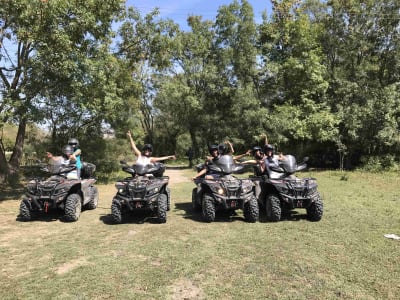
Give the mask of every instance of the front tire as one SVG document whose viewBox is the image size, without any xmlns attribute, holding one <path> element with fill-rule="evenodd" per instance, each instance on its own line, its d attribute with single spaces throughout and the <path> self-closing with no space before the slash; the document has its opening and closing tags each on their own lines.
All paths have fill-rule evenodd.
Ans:
<svg viewBox="0 0 400 300">
<path fill-rule="evenodd" d="M 32 218 L 31 208 L 31 204 L 30 204 L 29 200 L 25 199 L 23 199 L 20 204 L 19 215 L 20 220 L 25 221 L 30 221 Z"/>
<path fill-rule="evenodd" d="M 99 196 L 97 187 L 95 186 L 89 186 L 90 191 L 89 194 L 90 199 L 88 203 L 86 204 L 86 208 L 90 210 L 95 209 L 97 208 Z"/>
<path fill-rule="evenodd" d="M 170 190 L 168 186 L 166 188 L 167 201 L 168 199 L 167 204 L 167 211 L 170 211 L 170 203 L 171 199 L 170 194 Z"/>
<path fill-rule="evenodd" d="M 259 210 L 257 198 L 254 196 L 252 196 L 250 200 L 245 203 L 244 202 L 244 207 L 243 211 L 244 217 L 247 222 L 253 223 L 257 221 L 259 217 Z"/>
<path fill-rule="evenodd" d="M 273 194 L 267 196 L 266 201 L 266 216 L 268 221 L 275 222 L 281 220 L 282 209 L 281 208 L 280 201 L 277 195 Z"/>
<path fill-rule="evenodd" d="M 204 194 L 203 198 L 202 209 L 202 216 L 204 221 L 207 222 L 213 222 L 215 219 L 215 205 L 212 196 L 208 195 L 209 194 Z"/>
<path fill-rule="evenodd" d="M 321 220 L 323 213 L 323 203 L 320 195 L 319 193 L 315 201 L 306 209 L 307 213 L 307 217 L 309 220 L 314 222 L 319 221 Z"/>
<path fill-rule="evenodd" d="M 113 223 L 118 224 L 122 223 L 122 207 L 120 202 L 114 198 L 112 202 L 111 209 L 111 218 Z"/>
<path fill-rule="evenodd" d="M 167 217 L 168 202 L 168 198 L 167 195 L 163 194 L 161 194 L 158 196 L 157 203 L 157 215 L 159 223 L 166 223 Z"/>
<path fill-rule="evenodd" d="M 198 201 L 197 188 L 194 188 L 192 191 L 192 207 L 193 211 L 198 212 L 200 212 L 202 208 Z"/>
<path fill-rule="evenodd" d="M 66 200 L 65 207 L 65 214 L 64 216 L 66 221 L 71 222 L 77 221 L 79 219 L 82 207 L 81 198 L 78 194 L 69 194 Z"/>
</svg>

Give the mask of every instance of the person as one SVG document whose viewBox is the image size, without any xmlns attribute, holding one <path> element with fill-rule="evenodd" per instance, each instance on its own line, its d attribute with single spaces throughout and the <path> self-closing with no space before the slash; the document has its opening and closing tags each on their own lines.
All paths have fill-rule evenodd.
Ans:
<svg viewBox="0 0 400 300">
<path fill-rule="evenodd" d="M 254 165 L 254 171 L 256 176 L 261 176 L 267 173 L 267 166 L 269 163 L 269 158 L 272 162 L 273 158 L 273 147 L 269 144 L 267 144 L 262 148 L 259 146 L 254 146 L 252 150 L 253 159 L 242 162 L 242 164 L 250 164 Z M 255 190 L 255 195 L 261 202 L 265 194 L 265 190 L 261 186 L 259 180 L 254 180 Z M 268 154 L 270 156 L 268 159 Z M 271 146 L 272 148 L 272 153 L 271 150 Z"/>
<path fill-rule="evenodd" d="M 193 147 L 189 147 L 187 151 L 186 152 L 186 156 L 188 157 L 189 163 L 189 167 L 190 169 L 193 165 L 193 162 L 194 152 L 192 148 Z"/>
<path fill-rule="evenodd" d="M 73 149 L 71 145 L 65 145 L 62 150 L 63 155 L 59 156 L 55 156 L 50 152 L 46 152 L 47 156 L 51 161 L 56 162 L 62 165 L 62 166 L 66 166 L 75 165 L 76 161 L 75 157 L 72 156 L 73 152 Z M 67 175 L 66 177 L 69 179 L 79 179 L 76 168 L 75 169 L 70 171 Z"/>
<path fill-rule="evenodd" d="M 139 150 L 136 145 L 133 139 L 130 131 L 127 132 L 128 139 L 129 137 L 131 147 L 136 157 L 136 164 L 146 165 L 169 159 L 171 159 L 175 160 L 177 156 L 173 155 L 166 156 L 160 157 L 152 157 L 153 147 L 151 144 L 146 144 L 142 147 L 142 151 Z"/>
<path fill-rule="evenodd" d="M 248 165 L 249 164 L 254 166 L 254 172 L 256 176 L 262 176 L 264 173 L 264 163 L 265 155 L 261 147 L 259 146 L 253 146 L 252 151 L 253 159 L 241 162 L 239 163 Z M 261 192 L 261 189 L 259 181 L 255 181 L 255 194 L 257 198 L 258 198 Z"/>
<path fill-rule="evenodd" d="M 209 152 L 210 156 L 207 156 L 207 158 L 204 164 L 204 168 L 197 173 L 192 179 L 193 180 L 194 180 L 205 175 L 205 179 L 216 179 L 218 176 L 218 174 L 211 173 L 209 170 L 208 166 L 218 160 L 221 155 L 221 150 L 222 150 L 220 145 L 213 144 L 209 146 Z"/>
<path fill-rule="evenodd" d="M 281 153 L 278 155 L 274 154 L 274 146 L 270 144 L 266 144 L 265 146 L 264 144 L 264 152 L 265 154 L 264 163 L 262 167 L 263 171 L 263 173 L 266 173 L 267 172 L 269 167 L 272 166 L 274 166 L 279 167 L 279 163 L 280 161 L 285 159 L 283 154 Z"/>
<path fill-rule="evenodd" d="M 71 156 L 71 158 L 75 159 L 76 163 L 77 173 L 78 178 L 82 177 L 81 176 L 81 170 L 82 166 L 81 157 L 81 150 L 79 147 L 79 141 L 75 138 L 70 138 L 68 141 L 68 145 L 69 145 L 73 148 L 73 152 Z"/>
</svg>

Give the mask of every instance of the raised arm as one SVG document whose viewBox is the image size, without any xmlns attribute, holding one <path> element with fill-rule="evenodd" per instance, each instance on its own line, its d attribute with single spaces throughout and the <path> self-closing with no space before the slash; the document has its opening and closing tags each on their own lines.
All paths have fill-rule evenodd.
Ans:
<svg viewBox="0 0 400 300">
<path fill-rule="evenodd" d="M 247 150 L 247 152 L 239 155 L 233 156 L 234 160 L 238 160 L 242 158 L 251 154 L 251 150 Z"/>
<path fill-rule="evenodd" d="M 131 147 L 137 157 L 140 157 L 141 156 L 141 152 L 140 151 L 137 147 L 131 135 L 131 133 L 129 130 L 127 133 L 128 139 L 129 137 Z"/>
<path fill-rule="evenodd" d="M 226 140 L 224 143 L 228 144 L 231 155 L 232 154 L 234 153 L 234 149 L 232 143 L 230 141 Z"/>
<path fill-rule="evenodd" d="M 268 138 L 266 134 L 262 134 L 261 136 L 264 140 L 264 145 L 267 145 L 268 143 Z"/>
<path fill-rule="evenodd" d="M 171 156 L 155 157 L 151 157 L 150 160 L 152 162 L 156 162 L 166 160 L 171 159 L 175 160 L 176 158 L 176 156 L 174 155 L 169 155 Z"/>
</svg>

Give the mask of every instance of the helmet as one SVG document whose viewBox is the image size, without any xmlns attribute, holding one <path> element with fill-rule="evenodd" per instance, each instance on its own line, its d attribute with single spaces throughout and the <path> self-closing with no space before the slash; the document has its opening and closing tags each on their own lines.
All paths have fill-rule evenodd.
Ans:
<svg viewBox="0 0 400 300">
<path fill-rule="evenodd" d="M 209 153 L 211 154 L 214 152 L 212 151 L 219 150 L 218 145 L 214 144 L 212 145 L 211 145 L 207 148 L 209 148 Z"/>
<path fill-rule="evenodd" d="M 68 145 L 75 146 L 79 146 L 79 141 L 75 138 L 70 138 L 68 141 Z"/>
<path fill-rule="evenodd" d="M 274 150 L 274 146 L 270 144 L 266 144 L 264 147 L 264 151 L 266 152 L 271 151 L 273 152 Z"/>
<path fill-rule="evenodd" d="M 65 145 L 62 150 L 63 154 L 68 155 L 70 155 L 74 152 L 72 146 L 70 145 Z"/>
<path fill-rule="evenodd" d="M 266 144 L 264 147 L 264 153 L 269 157 L 274 154 L 274 146 L 270 144 Z M 270 151 L 272 152 L 270 156 L 268 153 Z"/>
<path fill-rule="evenodd" d="M 258 150 L 259 151 L 262 152 L 262 148 L 258 146 L 254 146 L 252 150 L 252 155 L 254 156 Z"/>
<path fill-rule="evenodd" d="M 142 148 L 142 152 L 147 151 L 145 150 L 149 150 L 151 153 L 153 150 L 153 146 L 150 144 L 145 144 Z"/>
<path fill-rule="evenodd" d="M 226 145 L 227 144 L 222 143 L 218 145 L 218 150 L 219 154 L 223 155 L 226 154 L 227 154 L 227 149 L 228 149 Z"/>
</svg>

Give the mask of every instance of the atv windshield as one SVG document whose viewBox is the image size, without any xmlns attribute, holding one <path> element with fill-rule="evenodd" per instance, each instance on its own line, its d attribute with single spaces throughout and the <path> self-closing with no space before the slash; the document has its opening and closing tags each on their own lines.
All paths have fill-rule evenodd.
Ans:
<svg viewBox="0 0 400 300">
<path fill-rule="evenodd" d="M 159 165 L 149 164 L 144 165 L 140 164 L 136 164 L 132 166 L 135 172 L 139 175 L 151 174 L 159 169 Z"/>
<path fill-rule="evenodd" d="M 212 171 L 225 174 L 229 174 L 233 173 L 237 171 L 237 165 L 235 165 L 233 158 L 231 155 L 223 155 L 218 158 L 218 159 L 211 161 L 213 162 L 209 166 L 210 171 Z"/>
<path fill-rule="evenodd" d="M 47 171 L 51 174 L 55 175 L 56 174 L 67 173 L 74 169 L 75 167 L 76 166 L 72 164 L 71 165 L 69 160 L 57 159 L 58 160 L 50 159 L 48 162 L 47 167 Z"/>
<path fill-rule="evenodd" d="M 285 172 L 291 174 L 295 173 L 297 169 L 297 163 L 295 157 L 292 155 L 285 155 L 283 161 L 282 159 L 279 163 L 280 167 L 282 167 Z"/>
</svg>

